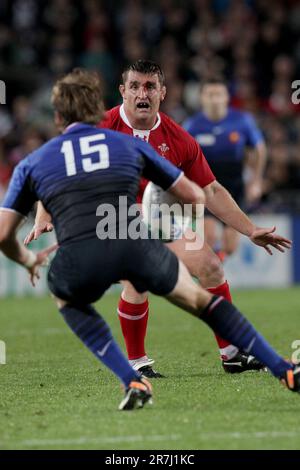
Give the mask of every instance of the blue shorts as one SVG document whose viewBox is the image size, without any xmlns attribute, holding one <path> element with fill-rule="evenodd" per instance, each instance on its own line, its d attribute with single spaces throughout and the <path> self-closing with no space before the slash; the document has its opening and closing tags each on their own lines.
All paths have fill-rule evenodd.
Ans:
<svg viewBox="0 0 300 470">
<path fill-rule="evenodd" d="M 100 240 L 96 238 L 66 244 L 59 248 L 55 257 L 51 264 L 48 276 L 48 284 L 51 292 L 60 299 L 75 303 L 89 304 L 99 300 L 104 293 L 112 284 L 122 280 L 129 280 L 139 293 L 149 291 L 157 295 L 165 295 L 171 292 L 177 283 L 179 265 L 177 256 L 173 253 L 158 240 L 144 240 L 140 239 L 134 240 Z"/>
</svg>

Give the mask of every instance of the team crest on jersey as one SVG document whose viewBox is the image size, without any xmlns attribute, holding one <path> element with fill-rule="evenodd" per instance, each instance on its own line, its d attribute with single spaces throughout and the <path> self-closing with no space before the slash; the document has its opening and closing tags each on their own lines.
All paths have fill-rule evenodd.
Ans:
<svg viewBox="0 0 300 470">
<path fill-rule="evenodd" d="M 160 151 L 162 156 L 165 156 L 166 152 L 168 152 L 170 150 L 166 143 L 162 143 L 162 144 L 158 146 L 158 148 Z"/>
<path fill-rule="evenodd" d="M 240 137 L 239 133 L 236 131 L 234 131 L 229 134 L 229 138 L 230 142 L 235 143 L 239 141 Z"/>
</svg>

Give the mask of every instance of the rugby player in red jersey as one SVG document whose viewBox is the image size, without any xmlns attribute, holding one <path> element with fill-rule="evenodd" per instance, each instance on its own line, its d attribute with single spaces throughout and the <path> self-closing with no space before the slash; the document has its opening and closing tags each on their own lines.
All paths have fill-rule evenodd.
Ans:
<svg viewBox="0 0 300 470">
<path fill-rule="evenodd" d="M 128 134 L 149 142 L 160 155 L 182 169 L 188 177 L 204 189 L 208 209 L 219 219 L 239 232 L 249 237 L 253 243 L 265 247 L 264 239 L 274 237 L 274 247 L 283 251 L 276 243 L 275 227 L 268 229 L 256 227 L 238 206 L 225 188 L 217 182 L 207 163 L 198 143 L 182 128 L 165 114 L 158 111 L 166 95 L 164 75 L 160 67 L 151 61 L 139 60 L 124 70 L 120 90 L 123 100 L 123 104 L 107 111 L 104 119 L 99 123 L 99 127 L 108 128 Z M 145 348 L 145 340 L 149 310 L 148 293 L 138 294 L 131 284 L 125 281 L 118 308 L 119 317 L 129 359 L 133 367 L 148 377 L 158 377 L 162 375 L 152 369 L 154 361 L 148 357 Z M 200 280 L 202 286 L 215 295 L 220 295 L 231 302 L 229 286 L 224 276 L 222 263 L 206 242 L 199 251 L 186 251 L 187 238 L 183 238 L 166 244 L 185 264 L 192 275 Z M 231 373 L 262 369 L 265 365 L 216 335 L 224 370 Z M 51 227 L 50 220 L 40 205 L 35 226 L 27 238 L 27 243 Z M 140 201 L 147 181 L 142 181 L 139 196 Z"/>
</svg>

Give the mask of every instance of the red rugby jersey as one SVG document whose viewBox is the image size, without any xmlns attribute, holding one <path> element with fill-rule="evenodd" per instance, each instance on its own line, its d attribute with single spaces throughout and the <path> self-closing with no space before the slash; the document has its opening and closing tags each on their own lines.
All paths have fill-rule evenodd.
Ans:
<svg viewBox="0 0 300 470">
<path fill-rule="evenodd" d="M 216 179 L 215 178 L 207 162 L 199 145 L 194 138 L 164 113 L 159 112 L 157 116 L 157 122 L 151 130 L 139 130 L 132 128 L 125 113 L 123 105 L 117 106 L 106 112 L 103 120 L 99 123 L 98 127 L 106 128 L 114 130 L 140 138 L 150 143 L 155 150 L 163 157 L 169 160 L 176 166 L 182 169 L 187 177 L 198 184 L 200 187 L 204 187 Z M 147 180 L 142 178 L 141 185 L 137 201 L 141 202 L 142 195 L 147 184 Z"/>
</svg>

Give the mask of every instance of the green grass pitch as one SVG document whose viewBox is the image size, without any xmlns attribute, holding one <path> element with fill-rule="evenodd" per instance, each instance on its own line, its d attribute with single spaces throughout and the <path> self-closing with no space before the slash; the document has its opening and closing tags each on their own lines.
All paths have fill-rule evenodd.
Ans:
<svg viewBox="0 0 300 470">
<path fill-rule="evenodd" d="M 300 449 L 300 396 L 284 389 L 270 374 L 250 372 L 231 376 L 222 372 L 215 342 L 209 330 L 197 320 L 164 301 L 152 297 L 148 339 L 148 354 L 156 359 L 155 368 L 167 375 L 166 379 L 154 380 L 154 405 L 132 412 L 118 412 L 117 407 L 122 395 L 119 383 L 81 344 L 67 328 L 50 298 L 0 299 L 0 340 L 5 341 L 7 349 L 7 365 L 0 365 L 0 449 Z M 292 356 L 292 341 L 300 338 L 299 288 L 284 290 L 234 292 L 234 301 L 279 351 L 284 357 Z M 122 342 L 116 311 L 118 295 L 112 294 L 102 299 L 98 307 L 111 326 L 118 340 Z"/>
</svg>

